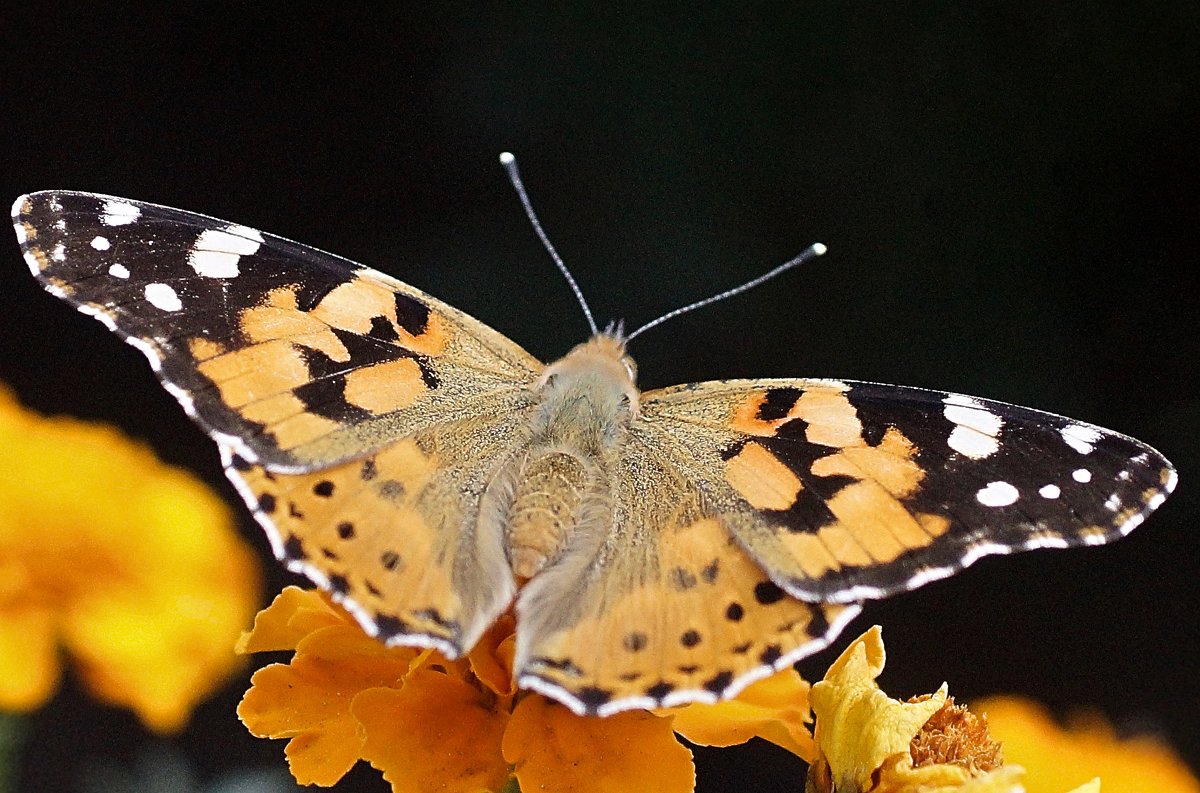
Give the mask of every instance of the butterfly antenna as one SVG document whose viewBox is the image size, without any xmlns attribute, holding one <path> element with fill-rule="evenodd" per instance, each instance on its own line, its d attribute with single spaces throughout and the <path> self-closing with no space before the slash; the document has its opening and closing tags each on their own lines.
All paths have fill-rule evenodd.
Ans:
<svg viewBox="0 0 1200 793">
<path fill-rule="evenodd" d="M 733 288 L 673 310 L 637 328 L 625 338 L 627 342 L 644 332 L 669 320 L 697 309 L 743 293 L 811 259 L 824 254 L 827 250 L 826 246 L 820 243 L 815 243 L 790 260 L 747 282 Z"/>
<path fill-rule="evenodd" d="M 508 152 L 502 152 L 499 158 L 509 177 L 512 184 L 518 195 L 527 216 L 540 240 L 558 268 L 567 281 L 582 309 L 593 335 L 598 335 L 600 332 L 589 307 L 579 286 L 547 236 L 533 208 L 520 176 L 514 155 Z"/>
</svg>

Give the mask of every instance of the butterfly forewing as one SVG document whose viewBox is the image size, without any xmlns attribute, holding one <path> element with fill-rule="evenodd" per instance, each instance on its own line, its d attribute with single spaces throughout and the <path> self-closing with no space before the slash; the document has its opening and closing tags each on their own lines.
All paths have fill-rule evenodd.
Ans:
<svg viewBox="0 0 1200 793">
<path fill-rule="evenodd" d="M 646 424 L 698 461 L 696 484 L 725 515 L 733 534 L 780 586 L 801 599 L 849 602 L 882 597 L 953 573 L 984 555 L 1038 548 L 1101 544 L 1133 530 L 1175 487 L 1175 471 L 1159 452 L 1127 436 L 1056 415 L 994 401 L 935 391 L 850 381 L 776 380 L 714 382 L 666 389 L 644 395 Z"/>
<path fill-rule="evenodd" d="M 250 459 L 280 470 L 303 471 L 358 457 L 410 432 L 459 415 L 464 402 L 479 394 L 525 383 L 540 364 L 506 338 L 414 288 L 336 256 L 236 224 L 156 205 L 85 193 L 50 191 L 23 196 L 14 204 L 13 219 L 29 268 L 46 288 L 92 315 L 146 353 L 165 385 L 212 435 Z"/>
</svg>

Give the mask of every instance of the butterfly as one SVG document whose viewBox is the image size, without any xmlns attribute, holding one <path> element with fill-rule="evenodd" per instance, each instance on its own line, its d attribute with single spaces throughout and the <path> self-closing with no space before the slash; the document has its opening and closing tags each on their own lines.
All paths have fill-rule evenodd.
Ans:
<svg viewBox="0 0 1200 793">
<path fill-rule="evenodd" d="M 25 260 L 40 283 L 144 352 L 164 385 L 219 445 L 226 472 L 265 529 L 278 559 L 327 590 L 382 642 L 435 648 L 451 658 L 469 651 L 499 615 L 516 608 L 516 682 L 586 714 L 717 701 L 825 646 L 859 611 L 862 603 L 953 574 L 984 555 L 1105 543 L 1138 527 L 1175 486 L 1175 471 L 1162 455 L 1135 439 L 1079 421 L 986 399 L 892 385 L 817 379 L 722 380 L 640 392 L 626 341 L 619 328 L 599 332 L 548 366 L 481 322 L 403 282 L 348 260 L 237 224 L 153 204 L 82 192 L 46 191 L 18 198 L 12 215 Z M 514 170 L 509 171 L 542 239 Z"/>
</svg>

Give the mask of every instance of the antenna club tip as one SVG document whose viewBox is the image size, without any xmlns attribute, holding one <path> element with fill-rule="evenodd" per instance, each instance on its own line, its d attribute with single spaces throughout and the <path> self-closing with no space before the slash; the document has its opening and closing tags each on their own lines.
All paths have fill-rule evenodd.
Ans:
<svg viewBox="0 0 1200 793">
<path fill-rule="evenodd" d="M 821 243 L 815 243 L 810 247 L 814 255 L 819 256 L 824 255 L 828 250 L 827 246 Z"/>
<path fill-rule="evenodd" d="M 510 152 L 504 151 L 499 156 L 499 160 L 502 165 L 508 165 L 512 164 L 515 160 L 515 156 Z"/>
</svg>

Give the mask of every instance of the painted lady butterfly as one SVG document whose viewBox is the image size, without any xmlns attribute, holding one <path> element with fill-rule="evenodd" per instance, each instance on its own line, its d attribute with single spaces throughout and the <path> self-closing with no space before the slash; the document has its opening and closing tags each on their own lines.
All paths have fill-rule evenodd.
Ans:
<svg viewBox="0 0 1200 793">
<path fill-rule="evenodd" d="M 990 400 L 889 385 L 812 379 L 714 381 L 639 392 L 620 331 L 599 333 L 548 366 L 470 316 L 378 271 L 244 226 L 147 203 L 79 192 L 51 191 L 22 196 L 13 207 L 14 225 L 31 272 L 48 290 L 93 316 L 146 354 L 164 385 L 218 443 L 228 472 L 286 564 L 328 590 L 379 640 L 463 654 L 514 601 L 518 620 L 515 666 L 518 682 L 588 714 L 720 699 L 826 645 L 859 610 L 859 601 L 883 597 L 951 574 L 987 554 L 1105 543 L 1134 529 L 1163 501 L 1177 481 L 1170 463 L 1146 444 L 1090 424 Z"/>
</svg>

